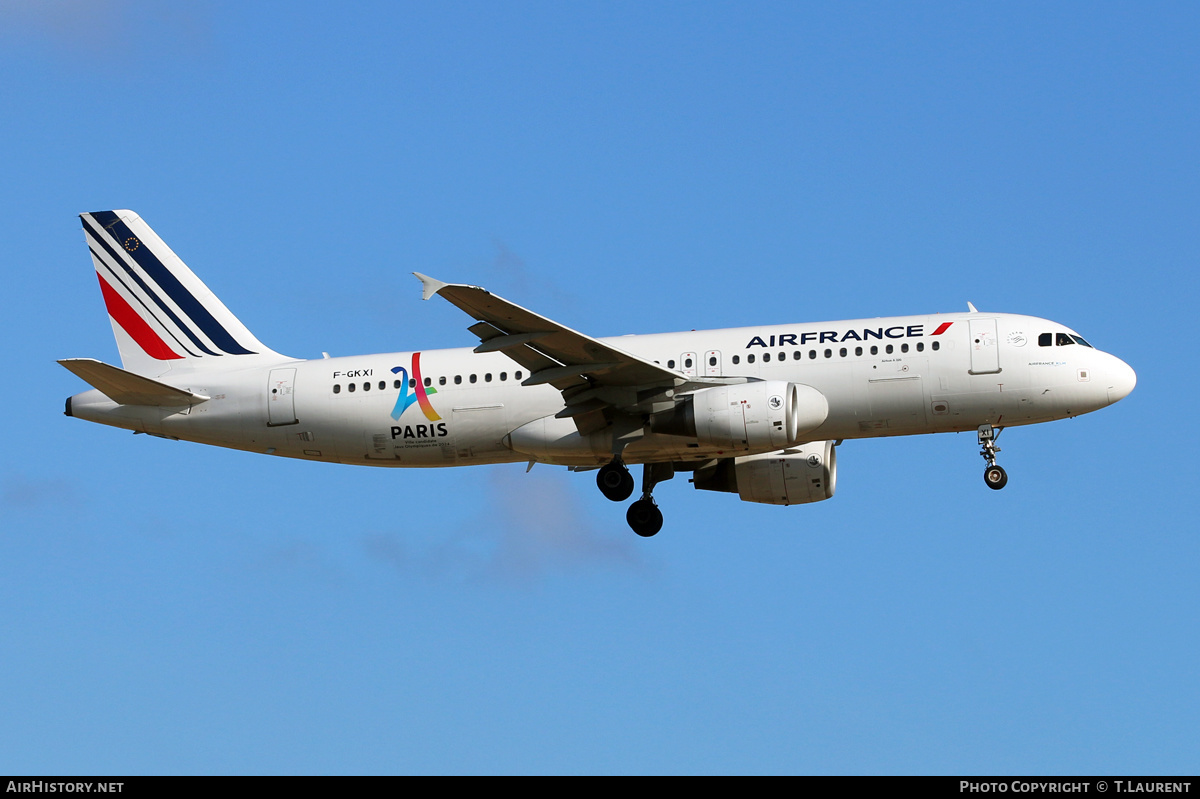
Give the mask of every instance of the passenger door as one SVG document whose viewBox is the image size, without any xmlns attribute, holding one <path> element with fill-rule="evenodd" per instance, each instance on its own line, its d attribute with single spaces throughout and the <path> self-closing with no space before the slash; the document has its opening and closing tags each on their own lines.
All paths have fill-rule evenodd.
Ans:
<svg viewBox="0 0 1200 799">
<path fill-rule="evenodd" d="M 295 368 L 280 368 L 270 370 L 268 393 L 268 426 L 284 426 L 298 423 L 294 408 L 294 388 Z"/>
<path fill-rule="evenodd" d="M 993 319 L 977 319 L 971 318 L 969 322 L 971 357 L 971 364 L 969 373 L 973 375 L 999 373 L 1001 369 L 999 362 L 999 351 L 997 331 L 997 321 Z"/>
</svg>

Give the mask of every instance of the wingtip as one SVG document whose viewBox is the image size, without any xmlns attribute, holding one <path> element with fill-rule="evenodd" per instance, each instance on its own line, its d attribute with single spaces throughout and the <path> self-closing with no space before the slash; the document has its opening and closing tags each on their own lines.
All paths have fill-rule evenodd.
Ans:
<svg viewBox="0 0 1200 799">
<path fill-rule="evenodd" d="M 434 296 L 443 288 L 449 284 L 435 279 L 421 273 L 413 272 L 412 274 L 421 281 L 423 288 L 423 300 L 427 300 Z"/>
</svg>

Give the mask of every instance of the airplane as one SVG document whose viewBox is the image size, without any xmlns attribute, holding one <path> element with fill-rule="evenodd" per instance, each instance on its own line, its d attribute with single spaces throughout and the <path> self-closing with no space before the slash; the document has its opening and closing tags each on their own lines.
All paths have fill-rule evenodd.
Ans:
<svg viewBox="0 0 1200 799">
<path fill-rule="evenodd" d="M 81 214 L 82 225 L 120 354 L 122 368 L 84 357 L 57 361 L 93 387 L 66 400 L 65 415 L 155 436 L 304 460 L 386 467 L 440 467 L 521 462 L 596 472 L 597 487 L 610 501 L 625 501 L 636 487 L 629 465 L 642 465 L 641 496 L 628 507 L 627 522 L 638 536 L 654 536 L 664 524 L 652 490 L 678 472 L 690 473 L 694 489 L 734 493 L 743 501 L 782 505 L 829 500 L 836 489 L 836 448 L 843 440 L 976 430 L 987 487 L 1001 490 L 1009 478 L 996 461 L 998 433 L 1005 427 L 1048 422 L 1098 410 L 1126 397 L 1137 383 L 1134 369 L 1056 321 L 1005 313 L 964 312 L 600 338 L 580 333 L 476 286 L 442 282 L 417 272 L 425 301 L 437 295 L 469 314 L 475 347 L 311 359 L 285 357 L 262 344 L 135 212 L 120 210 Z"/>
</svg>

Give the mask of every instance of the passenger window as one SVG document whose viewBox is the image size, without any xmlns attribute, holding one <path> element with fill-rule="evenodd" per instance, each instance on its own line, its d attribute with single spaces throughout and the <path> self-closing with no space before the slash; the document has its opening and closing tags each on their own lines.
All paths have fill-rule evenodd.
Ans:
<svg viewBox="0 0 1200 799">
<path fill-rule="evenodd" d="M 492 374 L 490 373 L 486 373 L 484 378 L 486 383 L 487 382 L 491 382 L 492 380 Z"/>
<path fill-rule="evenodd" d="M 356 384 L 352 383 L 349 383 L 347 389 L 348 387 L 348 392 L 352 393 L 356 391 Z"/>
<path fill-rule="evenodd" d="M 870 349 L 870 354 L 873 355 L 877 355 L 878 353 L 878 346 L 876 345 L 872 345 Z"/>
<path fill-rule="evenodd" d="M 1046 347 L 1051 346 L 1052 342 L 1052 333 L 1041 333 L 1038 338 L 1038 345 L 1042 347 Z"/>
<path fill-rule="evenodd" d="M 793 354 L 793 359 L 796 360 L 801 360 L 802 356 L 802 355 L 801 351 L 795 351 Z"/>
<path fill-rule="evenodd" d="M 516 371 L 514 374 L 514 379 L 518 381 L 522 379 L 522 371 Z"/>
<path fill-rule="evenodd" d="M 445 386 L 447 382 L 447 380 L 445 376 L 440 376 L 439 379 L 439 385 L 441 386 Z"/>
<path fill-rule="evenodd" d="M 473 374 L 472 373 L 469 377 L 469 382 L 473 384 L 477 382 L 477 375 Z"/>
<path fill-rule="evenodd" d="M 893 345 L 889 344 L 887 344 L 885 350 L 886 354 L 891 354 L 895 351 Z"/>
<path fill-rule="evenodd" d="M 1056 345 L 1059 346 L 1073 345 L 1075 343 L 1071 336 L 1065 333 L 1058 333 L 1056 336 Z"/>
<path fill-rule="evenodd" d="M 455 385 L 459 385 L 462 383 L 462 379 L 461 375 L 455 375 L 454 377 L 454 381 Z"/>
<path fill-rule="evenodd" d="M 842 347 L 844 348 L 840 348 L 839 355 L 843 358 L 847 356 L 847 348 Z"/>
<path fill-rule="evenodd" d="M 734 355 L 731 360 L 734 365 L 735 365 L 739 364 L 740 360 L 740 356 L 736 355 Z"/>
<path fill-rule="evenodd" d="M 382 391 L 386 389 L 386 381 L 379 381 L 378 385 L 378 389 Z"/>
<path fill-rule="evenodd" d="M 717 361 L 716 357 L 710 356 L 708 362 L 710 367 L 711 366 L 715 366 L 717 365 Z"/>
<path fill-rule="evenodd" d="M 368 382 L 363 382 L 362 387 L 363 391 L 369 391 L 372 385 Z"/>
<path fill-rule="evenodd" d="M 400 389 L 402 385 L 401 381 L 397 379 L 393 383 L 393 388 L 398 390 L 399 389 Z"/>
<path fill-rule="evenodd" d="M 507 380 L 507 373 L 502 371 L 499 375 L 499 379 L 503 382 Z"/>
<path fill-rule="evenodd" d="M 778 355 L 778 360 L 782 362 L 786 360 L 786 352 L 780 352 Z"/>
<path fill-rule="evenodd" d="M 685 360 L 685 365 L 684 363 L 685 368 L 692 368 L 693 364 L 692 360 L 690 357 Z"/>
<path fill-rule="evenodd" d="M 669 359 L 667 363 L 668 368 L 670 369 L 674 369 L 675 367 L 675 363 L 674 359 Z"/>
<path fill-rule="evenodd" d="M 749 354 L 747 357 L 747 362 L 751 364 L 755 362 L 755 357 L 757 357 L 753 354 Z"/>
<path fill-rule="evenodd" d="M 812 359 L 816 359 L 817 357 L 817 351 L 815 350 L 810 350 L 809 353 L 809 358 Z"/>
<path fill-rule="evenodd" d="M 940 349 L 940 342 L 936 341 L 932 343 L 932 350 L 936 351 Z"/>
<path fill-rule="evenodd" d="M 763 359 L 764 363 L 769 362 L 770 362 L 771 358 L 771 354 L 769 353 L 764 353 L 763 355 Z"/>
<path fill-rule="evenodd" d="M 830 349 L 825 349 L 824 352 L 824 357 L 827 359 L 832 357 L 832 350 Z"/>
<path fill-rule="evenodd" d="M 432 385 L 432 379 L 428 377 L 425 377 L 423 381 L 424 385 L 428 387 Z"/>
<path fill-rule="evenodd" d="M 334 384 L 333 389 L 333 393 L 336 394 L 340 393 L 341 389 L 341 388 L 340 384 Z"/>
<path fill-rule="evenodd" d="M 916 349 L 919 353 L 924 351 L 924 343 L 919 341 L 916 345 Z"/>
<path fill-rule="evenodd" d="M 409 381 L 409 388 L 415 388 L 416 384 L 416 382 L 415 378 L 410 378 Z"/>
<path fill-rule="evenodd" d="M 909 351 L 909 347 L 908 343 L 902 343 L 901 347 L 901 351 L 902 353 L 906 353 Z"/>
</svg>

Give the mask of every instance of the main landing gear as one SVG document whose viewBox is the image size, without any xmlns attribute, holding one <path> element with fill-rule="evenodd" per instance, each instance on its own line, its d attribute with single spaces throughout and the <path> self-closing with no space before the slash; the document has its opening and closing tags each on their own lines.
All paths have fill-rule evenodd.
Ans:
<svg viewBox="0 0 1200 799">
<path fill-rule="evenodd" d="M 663 523 L 663 516 L 652 496 L 653 487 L 659 482 L 673 478 L 674 472 L 672 464 L 644 464 L 643 470 L 641 498 L 631 504 L 626 514 L 627 522 L 636 534 L 645 537 L 653 536 L 661 530 Z M 622 501 L 631 496 L 634 488 L 634 479 L 624 464 L 619 459 L 615 459 L 600 469 L 597 475 L 597 485 L 605 497 L 613 501 Z"/>
<path fill-rule="evenodd" d="M 987 463 L 984 473 L 984 480 L 986 485 L 993 490 L 999 490 L 1005 487 L 1008 479 L 1005 470 L 996 463 L 996 453 L 1002 451 L 994 445 L 1002 428 L 996 428 L 989 424 L 978 427 L 978 439 L 981 449 L 981 455 Z"/>
<path fill-rule="evenodd" d="M 627 521 L 635 533 L 643 537 L 651 537 L 661 530 L 663 523 L 663 516 L 652 496 L 653 487 L 658 483 L 670 479 L 674 476 L 674 466 L 670 463 L 643 464 L 642 497 L 633 503 L 627 511 Z"/>
<path fill-rule="evenodd" d="M 651 537 L 659 532 L 663 524 L 663 516 L 652 497 L 646 496 L 632 503 L 627 512 L 627 521 L 632 530 L 638 535 L 644 537 Z"/>
<path fill-rule="evenodd" d="M 612 501 L 623 501 L 631 495 L 635 487 L 634 479 L 625 466 L 620 460 L 616 459 L 600 468 L 597 477 L 597 486 L 605 497 Z"/>
</svg>

